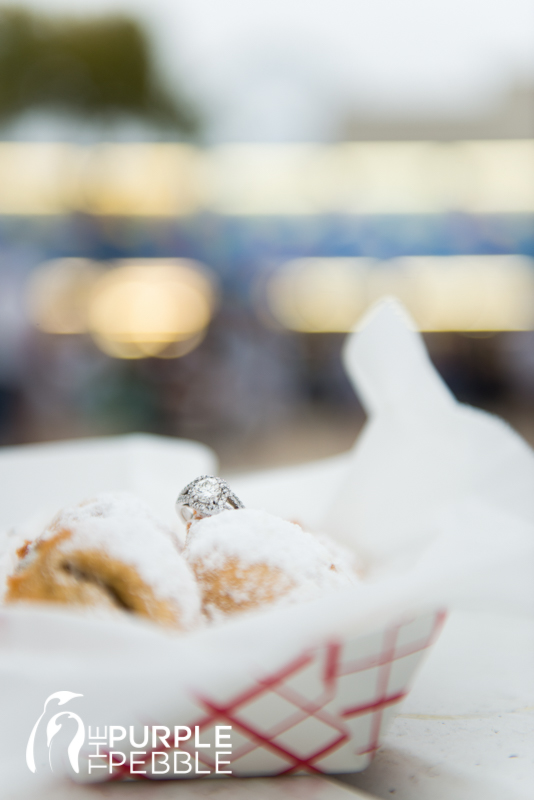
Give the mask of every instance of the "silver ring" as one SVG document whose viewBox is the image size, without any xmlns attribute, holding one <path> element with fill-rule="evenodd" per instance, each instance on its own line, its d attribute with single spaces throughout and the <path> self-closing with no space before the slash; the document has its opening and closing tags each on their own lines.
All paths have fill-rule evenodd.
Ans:
<svg viewBox="0 0 534 800">
<path fill-rule="evenodd" d="M 176 500 L 176 509 L 186 522 L 189 522 L 196 512 L 196 518 L 215 515 L 225 510 L 235 510 L 245 507 L 223 479 L 212 476 L 204 475 L 197 478 L 185 487 Z"/>
</svg>

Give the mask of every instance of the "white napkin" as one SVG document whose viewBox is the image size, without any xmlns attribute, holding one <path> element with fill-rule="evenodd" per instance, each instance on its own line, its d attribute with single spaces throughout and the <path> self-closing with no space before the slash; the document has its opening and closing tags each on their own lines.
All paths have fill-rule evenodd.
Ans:
<svg viewBox="0 0 534 800">
<path fill-rule="evenodd" d="M 320 526 L 344 544 L 356 550 L 371 576 L 408 566 L 424 555 L 427 568 L 433 560 L 452 571 L 449 580 L 454 582 L 464 598 L 469 595 L 478 606 L 491 606 L 492 595 L 508 595 L 513 606 L 534 612 L 534 452 L 503 420 L 455 401 L 431 363 L 419 334 L 401 306 L 391 299 L 380 303 L 362 323 L 360 332 L 349 337 L 343 352 L 345 367 L 370 418 L 357 441 Z"/>
</svg>

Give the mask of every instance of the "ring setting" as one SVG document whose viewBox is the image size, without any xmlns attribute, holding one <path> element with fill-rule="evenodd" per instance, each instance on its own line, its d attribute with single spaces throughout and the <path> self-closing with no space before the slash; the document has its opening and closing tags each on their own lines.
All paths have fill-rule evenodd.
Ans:
<svg viewBox="0 0 534 800">
<path fill-rule="evenodd" d="M 223 479 L 214 476 L 202 475 L 191 482 L 183 489 L 176 501 L 176 509 L 186 522 L 190 521 L 193 516 L 199 518 L 218 514 L 225 510 L 234 510 L 245 507 Z"/>
</svg>

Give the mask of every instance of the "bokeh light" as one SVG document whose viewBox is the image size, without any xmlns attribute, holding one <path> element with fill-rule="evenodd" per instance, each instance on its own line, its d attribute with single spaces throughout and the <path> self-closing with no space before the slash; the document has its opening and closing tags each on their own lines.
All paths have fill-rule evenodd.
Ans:
<svg viewBox="0 0 534 800">
<path fill-rule="evenodd" d="M 136 359 L 153 356 L 164 357 L 177 357 L 188 352 L 199 343 L 210 321 L 215 301 L 214 282 L 208 272 L 198 263 L 186 260 L 135 259 L 122 262 L 114 269 L 101 277 L 94 287 L 88 311 L 90 331 L 99 348 L 112 357 L 126 359 Z"/>
<path fill-rule="evenodd" d="M 87 332 L 88 328 L 87 314 L 89 299 L 96 282 L 102 273 L 102 267 L 90 260 L 79 258 L 64 258 L 44 263 L 34 271 L 29 280 L 27 288 L 27 305 L 30 319 L 36 327 L 46 333 L 55 334 L 79 334 Z"/>
<path fill-rule="evenodd" d="M 373 263 L 371 259 L 355 258 L 310 258 L 290 261 L 276 273 L 267 286 L 268 304 L 276 320 L 286 328 L 309 332 L 343 332 L 351 329 L 366 306 L 367 298 L 365 285 L 368 268 Z"/>
<path fill-rule="evenodd" d="M 469 213 L 532 213 L 534 209 L 534 141 L 512 140 L 436 142 L 421 141 L 343 142 L 331 145 L 289 144 L 244 144 L 218 145 L 204 149 L 181 143 L 155 142 L 119 142 L 91 145 L 31 142 L 0 142 L 0 215 L 57 215 L 75 209 L 106 216 L 143 217 L 186 217 L 204 210 L 226 215 L 305 215 L 325 213 L 374 214 L 436 214 L 459 210 Z"/>
<path fill-rule="evenodd" d="M 187 215 L 197 210 L 199 200 L 198 151 L 184 144 L 157 143 L 114 143 L 87 149 L 84 160 L 84 150 L 78 150 L 79 179 L 77 185 L 77 194 L 73 193 L 76 205 L 98 215 L 110 215 L 156 217 Z"/>
<path fill-rule="evenodd" d="M 274 318 L 286 328 L 303 332 L 317 333 L 350 331 L 364 311 L 383 296 L 394 295 L 402 301 L 413 316 L 420 330 L 428 332 L 463 331 L 518 331 L 534 329 L 534 263 L 532 259 L 515 255 L 502 256 L 438 256 L 398 258 L 383 262 L 361 258 L 312 258 L 289 261 L 274 273 L 267 285 L 267 304 Z"/>
</svg>

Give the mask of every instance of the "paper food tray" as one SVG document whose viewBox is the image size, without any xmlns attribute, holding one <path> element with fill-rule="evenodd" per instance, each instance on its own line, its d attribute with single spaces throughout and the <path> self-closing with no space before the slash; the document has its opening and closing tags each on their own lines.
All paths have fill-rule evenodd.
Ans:
<svg viewBox="0 0 534 800">
<path fill-rule="evenodd" d="M 223 757 L 231 763 L 219 766 L 237 776 L 356 771 L 365 768 L 377 750 L 395 707 L 407 693 L 420 660 L 437 635 L 443 614 L 433 611 L 414 615 L 408 599 L 392 612 L 376 604 L 379 622 L 366 624 L 358 610 L 351 614 L 352 592 L 348 590 L 339 610 L 331 607 L 325 619 L 316 619 L 315 603 L 274 613 L 264 612 L 253 624 L 256 641 L 250 638 L 249 618 L 174 640 L 151 626 L 128 620 L 128 624 L 78 617 L 63 611 L 14 607 L 1 609 L 4 700 L 18 698 L 12 718 L 21 724 L 15 758 L 22 772 L 28 768 L 23 760 L 33 717 L 38 717 L 45 699 L 58 690 L 84 695 L 67 706 L 85 721 L 86 743 L 80 754 L 78 780 L 107 780 L 130 776 L 129 762 L 110 771 L 97 768 L 89 734 L 112 724 L 140 726 L 155 719 L 160 725 L 199 727 L 202 742 L 211 742 L 212 748 L 198 749 L 198 770 L 183 777 L 214 775 L 214 726 L 231 726 L 231 754 Z M 144 495 L 161 515 L 166 511 L 149 488 L 174 479 L 169 500 L 191 475 L 213 470 L 213 456 L 206 450 L 188 443 L 165 441 L 155 437 L 135 436 L 96 442 L 83 442 L 22 448 L 0 454 L 0 474 L 8 491 L 1 521 L 3 527 L 39 511 L 44 503 L 48 511 L 81 496 L 88 485 L 92 491 L 130 489 Z M 138 706 L 139 684 L 135 673 L 140 667 L 144 673 L 142 684 L 160 685 L 165 709 L 149 708 L 153 698 Z M 36 756 L 37 773 L 49 770 L 44 742 Z M 134 770 L 152 772 L 150 747 L 145 768 L 136 756 Z M 9 664 L 19 663 L 24 661 L 24 678 L 13 674 Z M 31 497 L 22 487 L 36 483 L 40 490 Z M 216 652 L 201 658 L 207 639 Z M 109 740 L 100 744 L 99 754 L 110 752 Z M 109 636 L 122 647 L 109 649 Z M 188 742 L 180 750 L 196 754 Z M 227 661 L 231 652 L 240 668 Z M 337 624 L 327 622 L 330 613 Z M 364 632 L 350 635 L 351 628 Z M 265 480 L 267 495 L 271 478 Z M 26 727 L 21 723 L 28 712 Z"/>
</svg>

